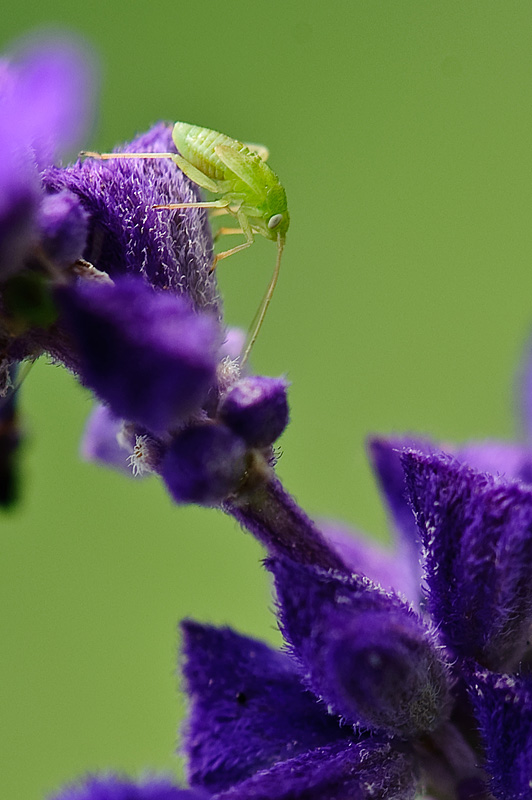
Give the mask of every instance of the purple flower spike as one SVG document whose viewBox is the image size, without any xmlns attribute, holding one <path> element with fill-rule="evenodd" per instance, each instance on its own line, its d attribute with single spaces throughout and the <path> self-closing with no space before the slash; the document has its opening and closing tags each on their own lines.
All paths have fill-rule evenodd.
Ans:
<svg viewBox="0 0 532 800">
<path fill-rule="evenodd" d="M 88 215 L 81 205 L 80 200 L 73 194 L 67 191 L 63 191 L 56 194 L 44 196 L 39 215 L 39 224 L 42 247 L 47 257 L 59 266 L 68 267 L 82 256 L 86 244 L 88 225 Z"/>
<path fill-rule="evenodd" d="M 446 642 L 459 656 L 472 658 L 495 671 L 516 668 L 526 647 L 532 615 L 532 582 L 530 578 L 530 565 L 532 561 L 532 490 L 516 482 L 506 481 L 472 470 L 446 455 L 427 456 L 411 451 L 402 456 L 409 491 L 427 554 L 426 559 L 426 579 L 428 586 L 428 607 Z"/>
<path fill-rule="evenodd" d="M 87 282 L 61 289 L 57 293 L 63 312 L 65 323 L 73 337 L 80 360 L 80 379 L 109 405 L 115 416 L 140 423 L 153 431 L 163 431 L 180 422 L 200 406 L 215 378 L 219 332 L 217 322 L 210 314 L 195 314 L 183 299 L 168 293 L 156 292 L 141 279 L 124 278 L 115 284 Z"/>
<path fill-rule="evenodd" d="M 262 448 L 271 445 L 282 433 L 288 422 L 287 383 L 283 378 L 276 378 L 256 376 L 249 376 L 238 381 L 223 399 L 219 411 L 220 417 L 232 430 L 243 438 L 250 447 Z"/>
<path fill-rule="evenodd" d="M 185 736 L 189 782 L 216 792 L 222 791 L 261 770 L 270 768 L 276 761 L 292 758 L 300 753 L 353 737 L 348 727 L 341 728 L 335 719 L 324 714 L 316 698 L 302 689 L 298 674 L 292 661 L 287 655 L 273 650 L 263 643 L 240 635 L 226 628 L 218 629 L 187 621 L 183 626 L 185 663 L 184 674 L 191 706 Z"/>
<path fill-rule="evenodd" d="M 242 439 L 222 425 L 205 424 L 188 428 L 174 437 L 161 464 L 160 473 L 176 503 L 192 503 L 209 506 L 218 505 L 237 489 L 244 476 L 246 469 L 246 446 Z"/>
<path fill-rule="evenodd" d="M 474 706 L 486 752 L 486 766 L 492 776 L 492 790 L 497 800 L 529 800 L 532 795 L 532 678 L 528 675 L 519 675 L 497 674 L 485 671 L 474 673 L 470 679 L 470 695 Z"/>
<path fill-rule="evenodd" d="M 210 795 L 200 790 L 180 789 L 167 780 L 160 778 L 153 778 L 138 783 L 117 777 L 111 776 L 102 778 L 98 777 L 91 777 L 82 783 L 65 789 L 59 794 L 53 796 L 52 800 L 206 800 Z"/>
<path fill-rule="evenodd" d="M 306 684 L 327 703 L 330 712 L 340 715 L 352 723 L 402 736 L 412 736 L 433 730 L 447 713 L 449 704 L 446 666 L 442 661 L 430 634 L 417 615 L 394 595 L 383 592 L 368 580 L 354 575 L 350 577 L 296 564 L 287 559 L 271 559 L 268 564 L 275 578 L 282 630 L 304 672 Z"/>
</svg>

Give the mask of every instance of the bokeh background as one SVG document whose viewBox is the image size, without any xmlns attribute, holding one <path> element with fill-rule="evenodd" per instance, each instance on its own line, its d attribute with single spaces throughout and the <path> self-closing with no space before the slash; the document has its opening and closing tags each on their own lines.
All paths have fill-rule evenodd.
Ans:
<svg viewBox="0 0 532 800">
<path fill-rule="evenodd" d="M 532 5 L 526 0 L 448 0 L 437 4 L 423 0 L 312 2 L 122 2 L 95 0 L 86 4 L 49 0 L 44 4 L 21 4 L 2 20 L 2 45 L 42 25 L 62 26 L 84 36 L 102 65 L 98 124 L 85 146 L 105 150 L 162 119 L 189 121 L 270 146 L 270 162 L 286 187 L 292 220 L 279 287 L 253 356 L 256 372 L 289 377 L 292 423 L 282 440 L 281 477 L 309 514 L 342 520 L 386 541 L 386 518 L 364 454 L 367 434 L 418 431 L 447 441 L 516 435 L 515 378 L 532 323 Z M 177 691 L 178 619 L 188 616 L 233 627 L 273 642 L 278 641 L 260 547 L 217 511 L 174 507 L 156 480 L 133 481 L 81 462 L 76 448 L 92 400 L 63 370 L 42 363 L 35 366 L 22 390 L 25 416 L 24 497 L 20 507 L 0 521 L 0 793 L 5 797 L 39 800 L 82 773 L 114 769 L 137 777 L 144 769 L 181 771 L 174 753 L 185 706 Z M 273 268 L 275 248 L 262 239 L 250 250 L 222 264 L 219 273 L 228 323 L 248 326 Z"/>
</svg>

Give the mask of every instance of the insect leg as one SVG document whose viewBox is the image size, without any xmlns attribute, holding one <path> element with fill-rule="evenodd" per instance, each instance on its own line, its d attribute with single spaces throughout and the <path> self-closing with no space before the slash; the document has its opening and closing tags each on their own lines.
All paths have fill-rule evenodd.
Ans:
<svg viewBox="0 0 532 800">
<path fill-rule="evenodd" d="M 243 234 L 242 229 L 238 228 L 231 228 L 221 227 L 214 233 L 213 238 L 216 242 L 220 236 L 225 235 L 232 235 Z"/>
<path fill-rule="evenodd" d="M 225 184 L 219 182 L 210 178 L 177 153 L 100 153 L 93 151 L 81 151 L 79 157 L 90 157 L 98 160 L 133 159 L 168 159 L 173 161 L 181 170 L 188 177 L 199 186 L 212 192 L 220 194 L 225 190 Z"/>
<path fill-rule="evenodd" d="M 235 253 L 247 248 L 253 243 L 254 239 L 252 230 L 247 218 L 243 212 L 237 210 L 236 215 L 241 226 L 241 231 L 246 238 L 245 242 L 219 254 L 215 255 L 210 272 L 214 271 L 219 261 L 224 259 Z"/>
<path fill-rule="evenodd" d="M 84 157 L 99 160 L 130 159 L 173 159 L 176 154 L 174 153 L 100 153 L 93 151 L 82 151 L 78 154 L 80 158 Z"/>
<path fill-rule="evenodd" d="M 244 231 L 240 228 L 229 228 L 223 227 L 218 229 L 216 233 L 217 236 L 226 235 L 231 235 L 244 234 Z"/>
<path fill-rule="evenodd" d="M 206 201 L 190 202 L 170 204 L 153 205 L 152 208 L 159 210 L 163 209 L 166 210 L 170 210 L 192 208 L 224 208 L 228 206 L 230 201 L 222 198 L 215 201 Z"/>
</svg>

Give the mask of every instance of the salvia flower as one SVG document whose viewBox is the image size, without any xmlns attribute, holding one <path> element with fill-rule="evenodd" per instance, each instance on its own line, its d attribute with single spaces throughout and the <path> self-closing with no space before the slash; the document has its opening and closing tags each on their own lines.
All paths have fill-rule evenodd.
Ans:
<svg viewBox="0 0 532 800">
<path fill-rule="evenodd" d="M 90 424 L 83 445 L 83 453 L 139 475 L 159 471 L 176 502 L 218 505 L 240 489 L 251 463 L 265 463 L 265 474 L 274 462 L 272 445 L 288 422 L 285 381 L 241 376 L 239 361 L 242 339 L 225 330 L 215 276 L 212 270 L 213 244 L 205 209 L 168 212 L 154 206 L 174 201 L 197 202 L 199 189 L 169 160 L 80 160 L 68 168 L 52 164 L 59 150 L 74 142 L 88 113 L 77 108 L 87 100 L 86 83 L 72 46 L 55 49 L 50 46 L 31 54 L 17 66 L 2 65 L 0 76 L 0 141 L 10 143 L 0 151 L 0 302 L 0 367 L 7 392 L 11 366 L 44 353 L 69 368 L 96 396 L 112 425 Z M 172 152 L 171 126 L 161 122 L 119 150 L 134 152 Z M 36 122 L 34 108 L 42 108 L 43 116 Z"/>
<path fill-rule="evenodd" d="M 279 555 L 268 559 L 267 565 L 274 577 L 280 626 L 288 647 L 285 655 L 231 631 L 187 622 L 184 627 L 185 675 L 192 706 L 184 737 L 191 785 L 214 791 L 216 797 L 240 800 L 251 798 L 414 798 L 526 800 L 532 796 L 532 694 L 530 630 L 532 622 L 532 489 L 521 482 L 477 471 L 456 458 L 441 452 L 403 448 L 384 470 L 382 441 L 377 475 L 387 475 L 384 490 L 412 546 L 419 545 L 423 582 L 413 604 L 374 581 L 379 575 L 366 558 L 367 573 L 352 572 L 346 557 L 344 568 L 328 568 Z M 330 539 L 338 554 L 350 552 L 341 539 Z M 412 574 L 418 569 L 418 556 L 413 559 Z M 402 480 L 392 469 L 400 465 Z"/>
<path fill-rule="evenodd" d="M 92 91 L 94 72 L 92 60 L 81 42 L 65 37 L 40 37 L 18 44 L 10 55 L 0 60 L 0 408 L 2 445 L 0 479 L 0 505 L 10 505 L 16 497 L 17 447 L 21 439 L 17 423 L 17 398 L 14 378 L 19 360 L 28 357 L 33 358 L 42 353 L 44 333 L 55 321 L 57 315 L 51 287 L 59 269 L 82 255 L 87 232 L 86 214 L 76 196 L 65 191 L 55 203 L 48 200 L 41 178 L 41 170 L 55 159 L 77 148 L 93 114 Z"/>
<path fill-rule="evenodd" d="M 9 392 L 19 362 L 45 353 L 71 370 L 99 399 L 82 444 L 86 455 L 138 475 L 158 473 L 175 502 L 221 507 L 266 546 L 285 647 L 281 652 L 229 630 L 184 623 L 184 673 L 191 709 L 183 740 L 191 789 L 180 789 L 171 780 L 151 778 L 136 783 L 116 776 L 90 778 L 56 795 L 56 800 L 404 800 L 525 800 L 532 797 L 532 580 L 532 454 L 528 444 L 482 443 L 450 448 L 450 455 L 426 440 L 372 439 L 369 450 L 398 537 L 393 557 L 328 525 L 316 526 L 287 494 L 274 472 L 274 444 L 288 423 L 287 381 L 241 374 L 239 336 L 225 329 L 212 263 L 212 240 L 205 209 L 164 210 L 155 206 L 198 200 L 198 188 L 169 160 L 81 160 L 69 167 L 56 166 L 57 156 L 77 141 L 88 112 L 88 68 L 75 48 L 64 42 L 31 47 L 16 60 L 0 63 L 0 395 Z M 15 394 L 0 409 L 7 476 L 1 474 L 0 503 L 9 495 L 12 454 L 17 444 Z M 170 152 L 173 146 L 170 126 L 161 122 L 122 148 L 127 152 Z M 531 369 L 525 379 L 525 410 L 531 411 Z"/>
</svg>

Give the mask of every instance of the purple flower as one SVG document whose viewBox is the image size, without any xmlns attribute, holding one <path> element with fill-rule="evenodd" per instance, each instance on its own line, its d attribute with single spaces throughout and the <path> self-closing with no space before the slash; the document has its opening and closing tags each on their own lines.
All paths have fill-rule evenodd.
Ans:
<svg viewBox="0 0 532 800">
<path fill-rule="evenodd" d="M 257 376 L 243 377 L 225 396 L 220 406 L 219 413 L 220 417 L 234 432 L 238 434 L 251 446 L 261 448 L 271 445 L 282 433 L 288 422 L 288 405 L 286 395 L 287 384 L 283 379 L 279 379 Z"/>
<path fill-rule="evenodd" d="M 74 46 L 61 41 L 34 48 L 13 65 L 0 65 L 0 145 L 0 203 L 0 367 L 4 386 L 8 385 L 9 369 L 25 358 L 33 359 L 44 351 L 76 374 L 106 408 L 111 425 L 92 425 L 84 441 L 84 452 L 123 468 L 128 462 L 135 474 L 160 471 L 175 501 L 216 505 L 229 498 L 242 482 L 253 458 L 271 466 L 274 459 L 271 447 L 289 420 L 284 380 L 240 378 L 238 342 L 232 332 L 225 332 L 212 262 L 212 239 L 205 209 L 189 209 L 170 213 L 153 207 L 166 202 L 199 200 L 198 188 L 169 160 L 81 161 L 70 167 L 51 166 L 59 150 L 76 142 L 87 116 L 88 70 Z M 174 149 L 169 125 L 160 123 L 121 149 L 128 151 L 167 152 Z M 191 441 L 203 443 L 201 447 L 190 447 Z"/>
<path fill-rule="evenodd" d="M 9 57 L 0 62 L 0 279 L 4 280 L 27 266 L 30 259 L 39 260 L 40 240 L 53 225 L 43 207 L 45 196 L 39 171 L 62 154 L 77 147 L 92 115 L 91 85 L 94 71 L 87 52 L 80 43 L 64 38 L 29 40 Z M 84 246 L 83 223 L 81 219 L 77 226 L 79 230 L 77 258 Z M 69 214 L 75 213 L 73 208 L 80 204 L 71 196 Z M 56 228 L 61 215 L 56 211 Z"/>
<path fill-rule="evenodd" d="M 185 739 L 190 784 L 216 793 L 225 800 L 351 797 L 410 798 L 423 795 L 455 800 L 479 798 L 522 800 L 532 797 L 532 650 L 528 636 L 532 623 L 532 487 L 475 470 L 447 454 L 406 448 L 389 459 L 386 447 L 373 443 L 373 456 L 395 514 L 399 536 L 419 544 L 423 582 L 416 609 L 371 579 L 390 570 L 366 558 L 366 576 L 350 572 L 346 540 L 329 534 L 329 541 L 344 558 L 345 568 L 322 568 L 301 557 L 274 556 L 266 562 L 274 577 L 280 626 L 288 649 L 283 654 L 230 630 L 184 623 L 185 678 L 191 706 Z"/>
<path fill-rule="evenodd" d="M 91 87 L 94 71 L 90 57 L 81 42 L 65 37 L 31 39 L 18 45 L 8 57 L 0 60 L 0 394 L 1 438 L 0 503 L 8 506 L 15 498 L 16 449 L 21 438 L 16 423 L 17 397 L 13 390 L 13 378 L 19 360 L 26 357 L 35 358 L 44 349 L 40 338 L 54 324 L 57 314 L 52 294 L 52 286 L 60 268 L 81 256 L 87 233 L 86 216 L 77 197 L 65 191 L 54 203 L 46 196 L 40 173 L 44 166 L 80 144 L 80 137 L 92 117 Z"/>
<path fill-rule="evenodd" d="M 244 441 L 223 425 L 201 425 L 187 428 L 173 439 L 166 452 L 160 468 L 161 474 L 174 500 L 179 503 L 195 503 L 203 505 L 217 505 L 220 501 L 236 491 L 246 472 L 246 446 Z"/>
<path fill-rule="evenodd" d="M 92 777 L 81 783 L 63 789 L 60 793 L 53 796 L 52 800 L 206 800 L 210 796 L 199 790 L 180 789 L 168 780 L 160 778 L 153 778 L 134 783 L 129 780 L 113 776 L 105 778 Z"/>
</svg>

